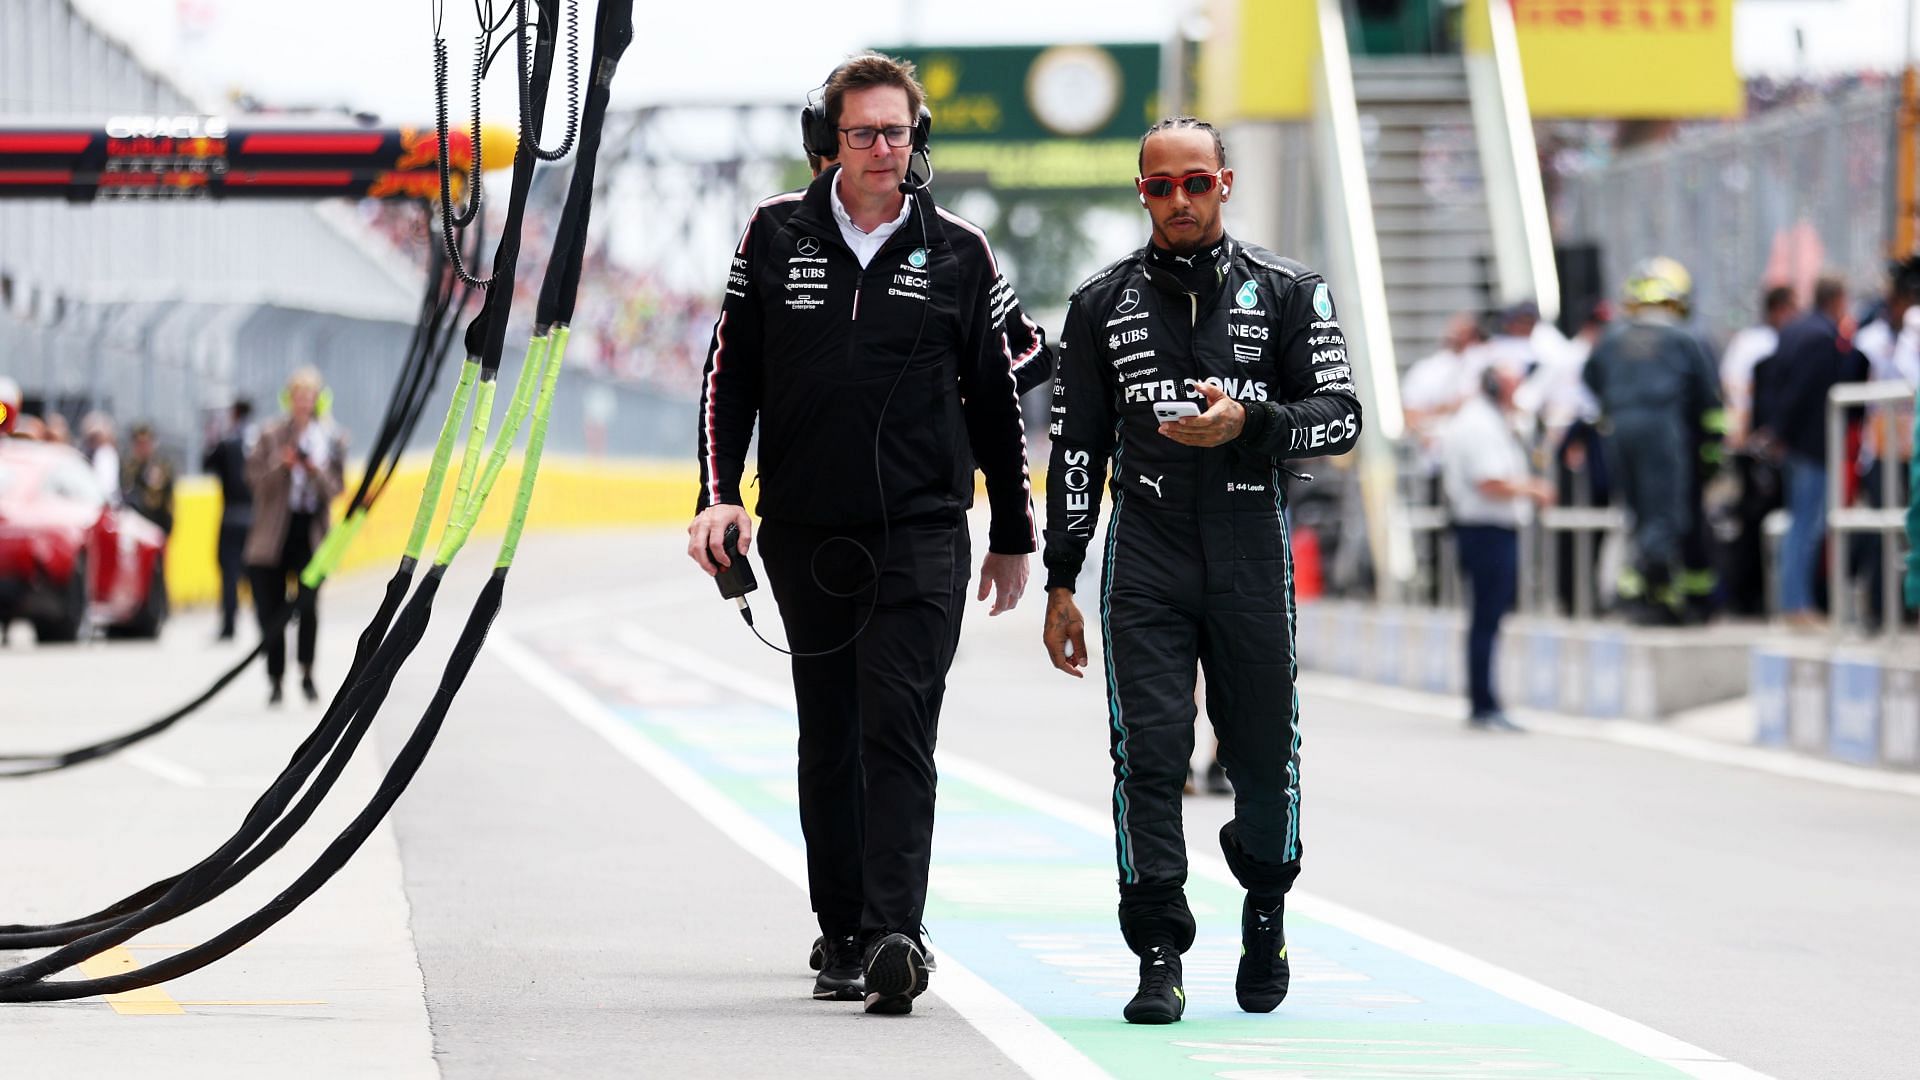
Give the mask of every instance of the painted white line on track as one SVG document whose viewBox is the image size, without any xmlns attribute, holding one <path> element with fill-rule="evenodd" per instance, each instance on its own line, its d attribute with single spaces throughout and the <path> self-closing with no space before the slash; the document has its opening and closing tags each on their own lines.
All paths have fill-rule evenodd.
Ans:
<svg viewBox="0 0 1920 1080">
<path fill-rule="evenodd" d="M 126 763 L 159 778 L 183 787 L 204 788 L 211 786 L 209 779 L 198 772 L 148 751 L 128 750 L 122 758 Z"/>
<path fill-rule="evenodd" d="M 1711 764 L 1743 768 L 1784 777 L 1868 791 L 1920 797 L 1920 776 L 1806 757 L 1787 750 L 1721 742 L 1639 721 L 1616 719 L 1589 719 L 1523 709 L 1510 710 L 1531 730 L 1557 736 L 1594 740 L 1666 753 Z M 1434 716 L 1462 724 L 1461 698 L 1381 685 L 1320 673 L 1302 673 L 1300 680 L 1301 691 L 1404 712 Z"/>
<path fill-rule="evenodd" d="M 1679 1039 L 1407 929 L 1297 888 L 1288 895 L 1292 909 L 1449 973 L 1703 1080 L 1769 1080 L 1763 1074 Z M 628 623 L 615 628 L 615 641 L 638 654 L 674 666 L 740 694 L 777 707 L 793 708 L 792 688 L 741 672 L 708 654 L 668 640 Z M 1109 839 L 1113 825 L 1104 813 L 1032 785 L 978 761 L 944 751 L 937 754 L 940 771 L 1046 815 Z M 1237 881 L 1221 857 L 1189 850 L 1190 870 L 1238 890 Z M 1397 707 L 1367 686 L 1368 702 Z"/>
<path fill-rule="evenodd" d="M 733 841 L 786 878 L 805 894 L 807 884 L 804 854 L 754 818 L 696 772 L 622 720 L 593 695 L 508 634 L 495 630 L 486 647 L 530 684 L 548 695 L 565 711 L 643 769 Z M 1096 1078 L 1108 1075 L 1042 1022 L 960 964 L 949 952 L 940 957 L 939 978 L 932 990 L 1027 1073 L 1037 1077 Z M 728 670 L 721 685 L 777 706 L 791 708 L 792 694 L 769 700 L 770 683 Z M 687 670 L 680 658 L 691 651 L 660 643 L 664 648 L 653 657 Z M 621 627 L 621 642 L 636 651 L 648 636 L 634 628 Z M 718 663 L 702 654 L 691 654 L 701 665 L 693 673 L 712 678 Z"/>
</svg>

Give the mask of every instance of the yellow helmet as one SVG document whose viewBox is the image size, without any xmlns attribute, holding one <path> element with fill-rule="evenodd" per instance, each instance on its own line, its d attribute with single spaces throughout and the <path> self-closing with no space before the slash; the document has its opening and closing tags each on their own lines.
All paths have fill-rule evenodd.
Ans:
<svg viewBox="0 0 1920 1080">
<path fill-rule="evenodd" d="M 1676 260 L 1663 256 L 1657 256 L 1638 263 L 1629 274 L 1625 284 L 1625 298 L 1629 304 L 1639 306 L 1670 304 L 1685 312 L 1689 304 L 1691 291 L 1691 276 L 1684 266 Z"/>
</svg>

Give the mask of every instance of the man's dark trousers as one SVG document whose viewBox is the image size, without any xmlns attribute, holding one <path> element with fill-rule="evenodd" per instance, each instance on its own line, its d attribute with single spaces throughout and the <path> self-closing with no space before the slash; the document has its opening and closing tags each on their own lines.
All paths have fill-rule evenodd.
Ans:
<svg viewBox="0 0 1920 1080">
<path fill-rule="evenodd" d="M 1494 676 L 1495 647 L 1500 623 L 1516 599 L 1518 576 L 1518 532 L 1498 525 L 1455 525 L 1454 531 L 1460 562 L 1469 582 L 1471 601 L 1467 663 L 1470 704 L 1473 716 L 1480 717 L 1500 712 Z"/>
<path fill-rule="evenodd" d="M 799 725 L 799 799 L 813 908 L 826 935 L 858 934 L 865 940 L 894 931 L 918 940 L 925 904 L 935 802 L 934 748 L 945 680 L 956 648 L 970 574 L 970 543 L 964 520 L 957 518 L 894 523 L 889 536 L 880 529 L 827 529 L 773 521 L 763 521 L 758 543 L 773 595 L 779 604 L 791 649 L 800 653 L 831 650 L 853 638 L 853 643 L 827 656 L 796 658 L 792 664 Z M 883 565 L 875 604 L 871 564 L 855 542 Z"/>
</svg>

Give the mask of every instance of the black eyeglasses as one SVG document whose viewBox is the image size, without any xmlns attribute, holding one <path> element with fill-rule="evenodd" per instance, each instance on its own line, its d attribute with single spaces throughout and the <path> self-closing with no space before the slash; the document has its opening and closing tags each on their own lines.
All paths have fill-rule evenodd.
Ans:
<svg viewBox="0 0 1920 1080">
<path fill-rule="evenodd" d="M 838 129 L 850 149 L 870 149 L 874 144 L 876 137 L 883 136 L 889 146 L 896 148 L 905 148 L 912 144 L 914 129 L 912 125 L 894 125 L 882 128 L 868 127 L 842 128 Z"/>
<path fill-rule="evenodd" d="M 1177 184 L 1190 195 L 1198 196 L 1209 193 L 1220 180 L 1219 172 L 1193 172 L 1180 177 L 1158 175 L 1139 178 L 1136 182 L 1141 195 L 1154 199 L 1170 198 Z"/>
</svg>

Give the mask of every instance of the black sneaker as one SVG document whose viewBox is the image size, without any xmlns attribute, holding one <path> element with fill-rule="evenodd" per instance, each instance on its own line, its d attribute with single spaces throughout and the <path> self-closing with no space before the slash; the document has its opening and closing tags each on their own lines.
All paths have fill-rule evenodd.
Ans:
<svg viewBox="0 0 1920 1080">
<path fill-rule="evenodd" d="M 920 946 L 926 971 L 930 974 L 937 972 L 937 963 L 935 954 L 931 947 L 929 931 L 924 923 L 920 925 Z"/>
<path fill-rule="evenodd" d="M 1258 909 L 1250 895 L 1243 903 L 1242 924 L 1242 952 L 1235 983 L 1237 1001 L 1244 1011 L 1262 1013 L 1272 1012 L 1287 997 L 1290 981 L 1290 966 L 1283 928 L 1284 900 L 1276 902 L 1268 909 Z"/>
<path fill-rule="evenodd" d="M 1123 1011 L 1127 1022 L 1137 1024 L 1169 1024 L 1179 1021 L 1184 1010 L 1183 970 L 1181 956 L 1171 946 L 1153 946 L 1141 957 L 1139 989 Z"/>
<path fill-rule="evenodd" d="M 815 983 L 813 997 L 817 1000 L 842 1001 L 860 1001 L 865 995 L 861 953 L 856 937 L 848 935 L 831 940 L 830 947 L 823 936 L 821 945 L 822 961 Z"/>
<path fill-rule="evenodd" d="M 865 1011 L 874 1014 L 900 1015 L 912 1012 L 912 1000 L 927 989 L 929 980 L 923 953 L 910 937 L 899 933 L 889 933 L 877 939 L 867 948 L 865 956 Z"/>
<path fill-rule="evenodd" d="M 824 934 L 815 938 L 811 947 L 808 960 L 808 965 L 811 970 L 820 971 L 825 965 L 827 960 L 826 951 L 827 938 Z"/>
</svg>

